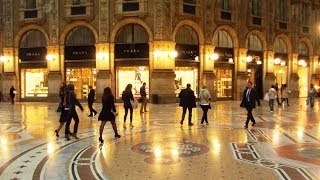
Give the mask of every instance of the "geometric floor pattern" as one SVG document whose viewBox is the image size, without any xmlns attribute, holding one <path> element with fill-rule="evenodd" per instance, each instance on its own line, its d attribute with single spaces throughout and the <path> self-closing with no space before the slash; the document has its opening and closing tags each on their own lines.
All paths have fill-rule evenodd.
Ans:
<svg viewBox="0 0 320 180">
<path fill-rule="evenodd" d="M 262 102 L 262 106 L 255 109 L 253 113 L 257 123 L 253 128 L 250 123 L 248 130 L 243 128 L 246 117 L 246 110 L 239 107 L 239 102 L 233 101 L 212 103 L 212 108 L 208 113 L 209 125 L 203 127 L 200 123 L 202 112 L 199 108 L 194 108 L 192 119 L 194 126 L 188 127 L 187 122 L 180 126 L 182 109 L 176 104 L 159 105 L 155 104 L 148 104 L 148 112 L 140 114 L 139 109 L 134 110 L 133 120 L 134 128 L 123 129 L 123 123 L 124 110 L 121 103 L 117 103 L 116 107 L 119 114 L 116 121 L 121 139 L 115 139 L 111 124 L 107 123 L 105 127 L 103 137 L 105 141 L 102 146 L 98 141 L 98 134 L 100 123 L 96 117 L 91 118 L 87 116 L 88 110 L 86 103 L 82 103 L 85 108 L 84 113 L 77 109 L 80 119 L 78 134 L 79 139 L 73 139 L 66 141 L 63 134 L 64 128 L 60 131 L 60 138 L 55 137 L 54 130 L 58 127 L 60 114 L 56 112 L 57 104 L 51 103 L 17 102 L 14 106 L 6 102 L 0 104 L 0 180 L 23 179 L 57 179 L 61 180 L 74 179 L 193 179 L 288 179 L 308 180 L 320 179 L 320 127 L 319 104 L 317 100 L 313 109 L 304 105 L 305 99 L 290 99 L 290 106 L 281 106 L 275 105 L 275 112 L 270 113 L 267 102 Z M 97 111 L 101 111 L 101 104 L 95 102 L 94 107 Z"/>
</svg>

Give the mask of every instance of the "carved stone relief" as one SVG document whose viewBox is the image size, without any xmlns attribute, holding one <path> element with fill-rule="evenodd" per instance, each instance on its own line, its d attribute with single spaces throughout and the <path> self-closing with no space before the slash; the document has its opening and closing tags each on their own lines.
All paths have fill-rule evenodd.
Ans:
<svg viewBox="0 0 320 180">
<path fill-rule="evenodd" d="M 100 18 L 99 31 L 99 41 L 102 42 L 106 42 L 108 41 L 109 27 L 109 0 L 101 0 L 99 18 Z"/>
<path fill-rule="evenodd" d="M 154 21 L 155 35 L 154 39 L 157 40 L 169 40 L 170 38 L 172 28 L 171 23 L 171 2 L 168 0 L 156 0 L 155 3 L 155 10 L 154 8 L 155 16 L 154 14 L 155 19 Z"/>
</svg>

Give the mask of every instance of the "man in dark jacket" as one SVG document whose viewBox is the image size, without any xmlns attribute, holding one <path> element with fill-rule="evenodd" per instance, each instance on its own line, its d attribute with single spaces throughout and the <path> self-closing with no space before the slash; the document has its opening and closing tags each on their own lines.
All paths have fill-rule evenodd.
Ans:
<svg viewBox="0 0 320 180">
<path fill-rule="evenodd" d="M 185 119 L 186 110 L 188 109 L 189 114 L 188 119 L 188 125 L 191 126 L 194 124 L 191 122 L 192 116 L 192 108 L 196 107 L 195 97 L 194 92 L 195 91 L 191 90 L 191 85 L 189 84 L 187 84 L 187 88 L 182 90 L 181 91 L 179 94 L 180 101 L 179 106 L 183 107 L 182 118 L 180 124 L 183 125 L 184 117 Z"/>
<path fill-rule="evenodd" d="M 254 124 L 256 123 L 252 113 L 252 111 L 255 107 L 255 104 L 257 96 L 255 91 L 252 87 L 252 82 L 249 81 L 247 84 L 247 88 L 244 90 L 243 95 L 242 101 L 241 103 L 241 107 L 245 107 L 247 111 L 247 119 L 245 123 L 245 128 L 248 128 L 248 124 L 251 119 L 252 123 L 252 126 L 256 125 Z"/>
<path fill-rule="evenodd" d="M 90 114 L 87 116 L 91 117 L 95 116 L 97 113 L 97 112 L 94 108 L 93 110 L 93 105 L 95 98 L 95 90 L 91 87 L 93 86 L 89 86 L 89 91 L 90 89 L 88 96 L 88 106 L 90 110 Z"/>
</svg>

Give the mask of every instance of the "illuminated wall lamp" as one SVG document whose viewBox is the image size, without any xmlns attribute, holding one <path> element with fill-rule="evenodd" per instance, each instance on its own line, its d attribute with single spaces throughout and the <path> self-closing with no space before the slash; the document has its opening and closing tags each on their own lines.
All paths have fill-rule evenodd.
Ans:
<svg viewBox="0 0 320 180">
<path fill-rule="evenodd" d="M 209 55 L 209 60 L 214 60 L 215 61 L 219 59 L 219 55 L 217 53 L 213 53 L 210 57 Z"/>
<path fill-rule="evenodd" d="M 0 61 L 3 63 L 5 63 L 9 61 L 9 59 L 4 56 L 0 56 Z"/>
<path fill-rule="evenodd" d="M 277 65 L 281 63 L 281 59 L 277 58 L 274 59 L 274 64 L 276 64 Z"/>
<path fill-rule="evenodd" d="M 247 56 L 246 58 L 246 62 L 249 62 L 247 63 L 252 62 L 253 59 L 252 56 Z"/>
<path fill-rule="evenodd" d="M 259 59 L 256 63 L 259 65 L 263 64 L 261 63 L 263 62 Z"/>
<path fill-rule="evenodd" d="M 299 65 L 303 67 L 307 67 L 307 64 L 305 60 L 299 60 L 298 62 L 298 66 Z"/>
<path fill-rule="evenodd" d="M 97 54 L 98 59 L 103 60 L 107 58 L 107 53 L 101 53 L 101 52 Z"/>
<path fill-rule="evenodd" d="M 179 55 L 178 54 L 177 51 L 173 51 L 170 53 L 170 57 L 175 58 Z"/>
<path fill-rule="evenodd" d="M 283 60 L 280 64 L 281 66 L 285 66 L 286 64 L 285 60 L 284 62 Z"/>
<path fill-rule="evenodd" d="M 49 54 L 46 56 L 46 60 L 49 62 L 56 60 L 55 59 L 53 55 Z"/>
</svg>

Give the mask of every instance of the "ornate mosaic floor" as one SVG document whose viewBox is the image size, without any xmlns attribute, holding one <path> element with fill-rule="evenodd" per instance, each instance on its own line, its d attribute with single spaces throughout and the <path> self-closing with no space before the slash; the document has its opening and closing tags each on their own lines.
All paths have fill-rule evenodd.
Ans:
<svg viewBox="0 0 320 180">
<path fill-rule="evenodd" d="M 148 105 L 148 113 L 139 114 L 139 109 L 134 110 L 134 128 L 123 129 L 123 120 L 124 110 L 121 104 L 117 104 L 119 115 L 117 122 L 119 131 L 122 137 L 115 140 L 111 125 L 107 123 L 104 132 L 104 144 L 100 145 L 98 141 L 98 130 L 100 123 L 94 118 L 87 117 L 88 107 L 84 112 L 78 111 L 80 117 L 79 138 L 66 141 L 63 136 L 64 128 L 60 132 L 60 138 L 56 139 L 54 131 L 58 126 L 59 113 L 55 112 L 57 105 L 45 103 L 17 103 L 13 105 L 6 103 L 0 103 L 0 179 L 6 180 L 17 179 L 148 179 L 280 179 L 320 179 L 320 128 L 319 103 L 312 109 L 304 105 L 304 99 L 291 100 L 291 106 L 276 106 L 274 113 L 270 113 L 266 102 L 263 102 L 262 108 L 254 109 L 254 115 L 257 122 L 255 127 L 243 128 L 246 117 L 246 110 L 239 107 L 239 102 L 216 102 L 212 104 L 213 109 L 209 111 L 209 125 L 204 127 L 199 123 L 202 113 L 200 109 L 194 109 L 192 119 L 195 125 L 189 128 L 186 121 L 183 127 L 179 125 L 182 110 L 177 104 L 161 105 Z M 97 110 L 101 109 L 101 104 L 94 104 Z"/>
</svg>

